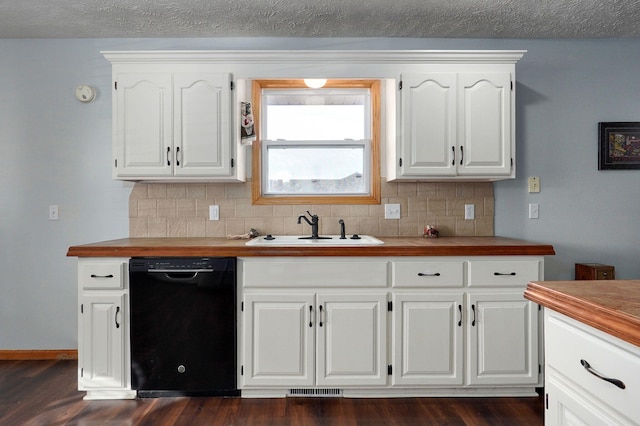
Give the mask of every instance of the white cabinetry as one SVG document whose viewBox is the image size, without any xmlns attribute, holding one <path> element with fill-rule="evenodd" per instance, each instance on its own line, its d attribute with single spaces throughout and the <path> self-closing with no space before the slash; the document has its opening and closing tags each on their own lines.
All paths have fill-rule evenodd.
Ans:
<svg viewBox="0 0 640 426">
<path fill-rule="evenodd" d="M 546 402 L 545 425 L 640 425 L 640 348 L 553 311 L 545 309 L 546 376 L 545 381 Z"/>
<path fill-rule="evenodd" d="M 513 159 L 515 155 L 514 114 L 515 97 L 513 87 L 514 65 L 501 65 L 494 71 L 437 72 L 403 74 L 401 79 L 398 142 L 389 144 L 389 160 L 388 180 L 470 179 L 493 180 L 515 178 Z"/>
<path fill-rule="evenodd" d="M 79 304 L 78 381 L 78 389 L 86 391 L 85 399 L 120 399 L 135 398 L 136 392 L 131 390 L 130 378 L 128 301 L 128 280 L 127 269 L 128 259 L 86 259 L 78 260 Z"/>
<path fill-rule="evenodd" d="M 540 384 L 540 354 L 538 329 L 540 321 L 538 305 L 524 298 L 524 291 L 528 282 L 542 279 L 542 266 L 540 262 L 528 260 L 473 261 L 468 262 L 468 279 L 469 291 L 467 295 L 471 318 L 468 336 L 469 344 L 469 383 L 490 385 L 509 384 Z"/>
<path fill-rule="evenodd" d="M 117 53 L 107 53 L 106 58 L 113 62 L 113 178 L 127 180 L 179 180 L 244 181 L 244 168 L 238 136 L 233 130 L 232 84 L 229 72 L 221 72 L 207 64 L 189 64 L 188 58 L 179 64 L 171 63 L 170 59 L 150 62 L 142 55 L 137 62 L 129 63 Z"/>
<path fill-rule="evenodd" d="M 376 280 L 386 286 L 386 262 L 357 259 L 353 261 L 335 258 L 312 261 L 280 258 L 268 261 L 247 259 L 241 260 L 243 293 L 243 315 L 241 360 L 243 389 L 280 387 L 285 392 L 292 388 L 384 386 L 387 381 L 387 290 L 376 290 Z M 367 269 L 382 272 L 381 277 L 369 283 L 373 289 L 357 289 L 366 282 L 368 274 L 358 275 L 359 271 Z M 338 276 L 351 276 L 354 284 L 346 288 L 338 288 L 332 279 L 334 273 Z M 319 268 L 324 271 L 323 275 L 309 274 L 309 280 L 301 279 L 304 273 Z M 273 271 L 288 271 L 277 279 Z"/>
<path fill-rule="evenodd" d="M 539 382 L 538 309 L 537 305 L 523 298 L 524 285 L 522 291 L 505 291 L 497 293 L 469 293 L 467 305 L 471 307 L 471 326 L 468 333 L 469 345 L 469 383 L 474 384 L 496 385 L 503 384 L 535 385 Z"/>
<path fill-rule="evenodd" d="M 245 350 L 251 357 L 244 365 L 244 385 L 282 385 L 290 387 L 375 385 L 386 385 L 386 293 L 370 294 L 303 293 L 298 295 L 283 293 L 248 293 L 245 298 L 246 325 L 244 338 Z"/>
<path fill-rule="evenodd" d="M 463 260 L 438 260 L 419 258 L 397 259 L 392 262 L 393 308 L 393 339 L 392 380 L 394 385 L 441 385 L 460 386 L 464 384 L 463 304 L 464 264 Z"/>
<path fill-rule="evenodd" d="M 313 386 L 315 382 L 315 328 L 314 297 L 313 293 L 294 294 L 277 292 L 246 292 L 243 303 L 244 327 L 242 332 L 244 351 L 242 373 L 245 386 L 284 386 L 288 387 Z"/>
<path fill-rule="evenodd" d="M 523 298 L 526 283 L 543 278 L 543 258 L 539 256 L 477 257 L 470 259 L 457 257 L 337 258 L 240 258 L 239 263 L 242 297 L 240 363 L 243 367 L 240 380 L 243 396 L 282 396 L 297 388 L 312 392 L 338 387 L 345 396 L 438 395 L 535 395 L 535 387 L 542 385 L 538 341 L 539 306 Z"/>
<path fill-rule="evenodd" d="M 461 386 L 464 380 L 463 367 L 463 325 L 462 320 L 463 298 L 461 292 L 443 292 L 423 291 L 419 292 L 394 293 L 394 309 L 393 376 L 393 385 L 442 385 Z"/>
</svg>

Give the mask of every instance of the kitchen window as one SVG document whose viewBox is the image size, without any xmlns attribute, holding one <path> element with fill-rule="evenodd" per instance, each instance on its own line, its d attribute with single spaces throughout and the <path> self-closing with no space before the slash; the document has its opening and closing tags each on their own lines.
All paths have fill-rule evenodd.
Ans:
<svg viewBox="0 0 640 426">
<path fill-rule="evenodd" d="M 330 80 L 321 88 L 313 89 L 306 86 L 302 80 L 254 80 L 252 99 L 257 139 L 253 146 L 253 204 L 380 204 L 380 156 L 379 151 L 380 123 L 379 80 Z"/>
</svg>

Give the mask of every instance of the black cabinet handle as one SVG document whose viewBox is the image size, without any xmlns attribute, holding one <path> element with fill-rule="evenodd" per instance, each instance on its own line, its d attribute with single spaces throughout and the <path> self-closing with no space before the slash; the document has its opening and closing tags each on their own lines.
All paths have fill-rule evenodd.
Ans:
<svg viewBox="0 0 640 426">
<path fill-rule="evenodd" d="M 117 329 L 118 327 L 119 329 L 120 325 L 118 322 L 118 315 L 120 311 L 120 307 L 118 306 L 116 310 L 115 317 L 115 323 Z"/>
<path fill-rule="evenodd" d="M 170 160 L 170 147 L 167 147 L 167 166 L 170 166 L 171 165 Z"/>
<path fill-rule="evenodd" d="M 591 374 L 599 378 L 600 379 L 610 383 L 622 389 L 627 388 L 623 381 L 616 379 L 610 378 L 603 376 L 593 369 L 589 363 L 585 360 L 581 358 L 580 362 L 583 367 Z"/>
<path fill-rule="evenodd" d="M 460 164 L 460 165 L 464 165 L 463 164 L 464 155 L 463 146 L 460 146 L 461 155 Z"/>
<path fill-rule="evenodd" d="M 476 322 L 476 314 L 475 305 L 472 304 L 473 318 L 472 322 L 472 326 L 475 326 Z"/>
<path fill-rule="evenodd" d="M 323 312 L 323 306 L 321 305 L 319 305 L 319 327 L 323 327 L 323 322 L 322 318 Z"/>
<path fill-rule="evenodd" d="M 461 327 L 462 325 L 462 305 L 458 305 L 459 313 L 459 319 L 458 326 Z"/>
<path fill-rule="evenodd" d="M 455 166 L 455 146 L 452 146 L 453 159 L 452 160 L 452 166 Z"/>
<path fill-rule="evenodd" d="M 90 277 L 93 278 L 113 278 L 115 277 L 111 274 L 107 275 L 101 275 L 91 274 Z"/>
<path fill-rule="evenodd" d="M 312 305 L 310 305 L 309 308 L 309 327 L 312 327 L 313 323 L 312 325 Z"/>
<path fill-rule="evenodd" d="M 428 277 L 437 277 L 441 275 L 440 273 L 424 273 L 420 272 L 419 274 L 418 272 L 418 276 L 423 277 L 423 276 Z"/>
<path fill-rule="evenodd" d="M 515 276 L 517 275 L 516 272 L 505 273 L 495 272 L 494 271 L 494 276 Z"/>
<path fill-rule="evenodd" d="M 180 166 L 180 147 L 177 147 L 176 150 L 176 165 L 179 166 Z"/>
</svg>

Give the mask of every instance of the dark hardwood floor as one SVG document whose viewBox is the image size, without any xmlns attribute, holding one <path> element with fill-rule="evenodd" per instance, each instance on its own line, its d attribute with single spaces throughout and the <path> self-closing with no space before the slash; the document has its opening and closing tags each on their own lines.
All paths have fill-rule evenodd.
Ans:
<svg viewBox="0 0 640 426">
<path fill-rule="evenodd" d="M 77 391 L 76 372 L 77 361 L 72 360 L 56 361 L 0 361 L 0 425 L 181 425 L 302 425 L 306 426 L 319 425 L 497 425 L 542 425 L 544 413 L 542 397 L 522 398 L 407 398 L 385 399 L 310 398 L 256 399 L 200 397 L 196 398 L 163 398 L 120 401 L 82 401 L 84 393 Z"/>
</svg>

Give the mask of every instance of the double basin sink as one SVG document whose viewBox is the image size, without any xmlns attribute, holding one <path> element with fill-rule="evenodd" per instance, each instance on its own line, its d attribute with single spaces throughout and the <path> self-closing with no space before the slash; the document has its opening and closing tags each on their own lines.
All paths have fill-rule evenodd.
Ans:
<svg viewBox="0 0 640 426">
<path fill-rule="evenodd" d="M 311 238 L 307 236 L 297 236 L 293 235 L 275 236 L 268 235 L 262 236 L 252 239 L 245 244 L 248 246 L 359 246 L 382 245 L 384 242 L 374 237 L 367 235 L 360 235 L 346 236 L 344 239 L 337 235 L 322 236 L 318 238 Z"/>
</svg>

